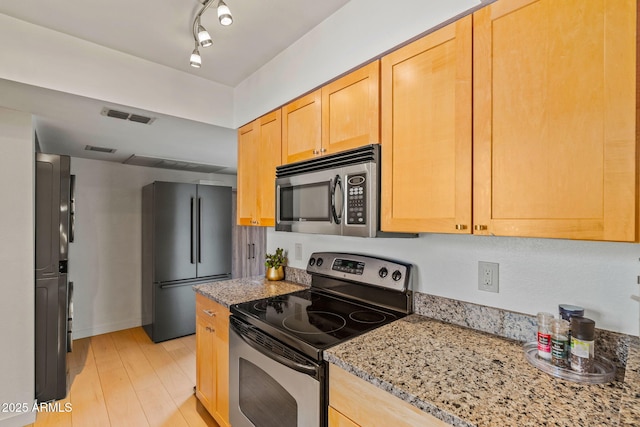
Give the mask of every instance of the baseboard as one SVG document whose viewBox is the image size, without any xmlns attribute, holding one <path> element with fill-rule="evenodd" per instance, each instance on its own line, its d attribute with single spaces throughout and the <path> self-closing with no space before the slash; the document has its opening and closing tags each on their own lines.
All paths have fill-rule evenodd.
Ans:
<svg viewBox="0 0 640 427">
<path fill-rule="evenodd" d="M 0 427 L 22 427 L 36 422 L 36 412 L 30 412 L 21 413 L 5 418 L 0 418 Z M 36 403 L 33 401 L 32 405 Z M 7 415 L 6 413 L 2 415 Z"/>
<path fill-rule="evenodd" d="M 141 319 L 137 319 L 131 319 L 119 322 L 112 323 L 93 326 L 89 328 L 79 329 L 73 329 L 73 340 L 98 335 L 141 326 L 142 324 Z"/>
</svg>

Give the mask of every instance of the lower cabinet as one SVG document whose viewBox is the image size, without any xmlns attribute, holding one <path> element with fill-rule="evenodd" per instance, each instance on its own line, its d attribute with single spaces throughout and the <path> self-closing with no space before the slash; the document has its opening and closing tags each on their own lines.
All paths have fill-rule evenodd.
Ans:
<svg viewBox="0 0 640 427">
<path fill-rule="evenodd" d="M 228 345 L 229 310 L 225 307 L 200 294 L 196 294 L 196 396 L 221 427 L 229 427 L 229 400 Z"/>
<path fill-rule="evenodd" d="M 329 380 L 329 427 L 387 426 L 402 427 L 443 427 L 450 425 L 424 412 L 419 409 L 334 365 L 330 365 Z"/>
</svg>

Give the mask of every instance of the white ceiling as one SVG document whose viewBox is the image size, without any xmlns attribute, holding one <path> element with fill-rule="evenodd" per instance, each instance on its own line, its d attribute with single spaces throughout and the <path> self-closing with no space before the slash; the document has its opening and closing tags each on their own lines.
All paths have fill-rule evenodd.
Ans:
<svg viewBox="0 0 640 427">
<path fill-rule="evenodd" d="M 199 70 L 189 66 L 189 57 L 194 46 L 191 30 L 193 18 L 202 5 L 198 0 L 109 0 L 71 0 L 19 1 L 0 1 L 0 13 L 9 16 L 228 86 L 234 87 L 350 0 L 225 0 L 234 17 L 234 24 L 226 28 L 218 24 L 214 5 L 203 14 L 202 22 L 214 39 L 214 46 L 200 49 L 203 65 Z M 33 112 L 38 136 L 44 151 L 105 160 L 122 161 L 133 153 L 228 166 L 231 173 L 236 164 L 235 131 L 228 129 L 128 107 L 109 104 L 105 106 L 143 115 L 159 117 L 151 126 L 104 117 L 97 114 L 106 104 L 101 101 L 4 80 L 0 80 L 0 106 Z M 118 149 L 115 155 L 88 152 L 83 149 L 88 144 Z"/>
</svg>

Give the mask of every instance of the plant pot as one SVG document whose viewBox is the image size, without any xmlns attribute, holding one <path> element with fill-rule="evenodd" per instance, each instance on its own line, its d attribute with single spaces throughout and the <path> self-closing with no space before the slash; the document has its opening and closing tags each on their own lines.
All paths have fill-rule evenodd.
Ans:
<svg viewBox="0 0 640 427">
<path fill-rule="evenodd" d="M 266 269 L 266 278 L 271 281 L 275 281 L 282 280 L 284 277 L 284 270 L 282 266 L 281 266 L 277 268 L 271 267 Z"/>
</svg>

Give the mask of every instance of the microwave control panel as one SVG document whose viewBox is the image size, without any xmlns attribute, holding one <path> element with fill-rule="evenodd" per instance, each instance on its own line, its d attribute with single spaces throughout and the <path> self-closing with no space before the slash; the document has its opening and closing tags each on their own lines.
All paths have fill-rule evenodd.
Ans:
<svg viewBox="0 0 640 427">
<path fill-rule="evenodd" d="M 366 173 L 362 173 L 360 174 L 348 175 L 346 179 L 346 188 L 347 206 L 346 224 L 351 225 L 365 225 L 367 222 L 367 193 L 366 188 L 367 184 Z"/>
</svg>

